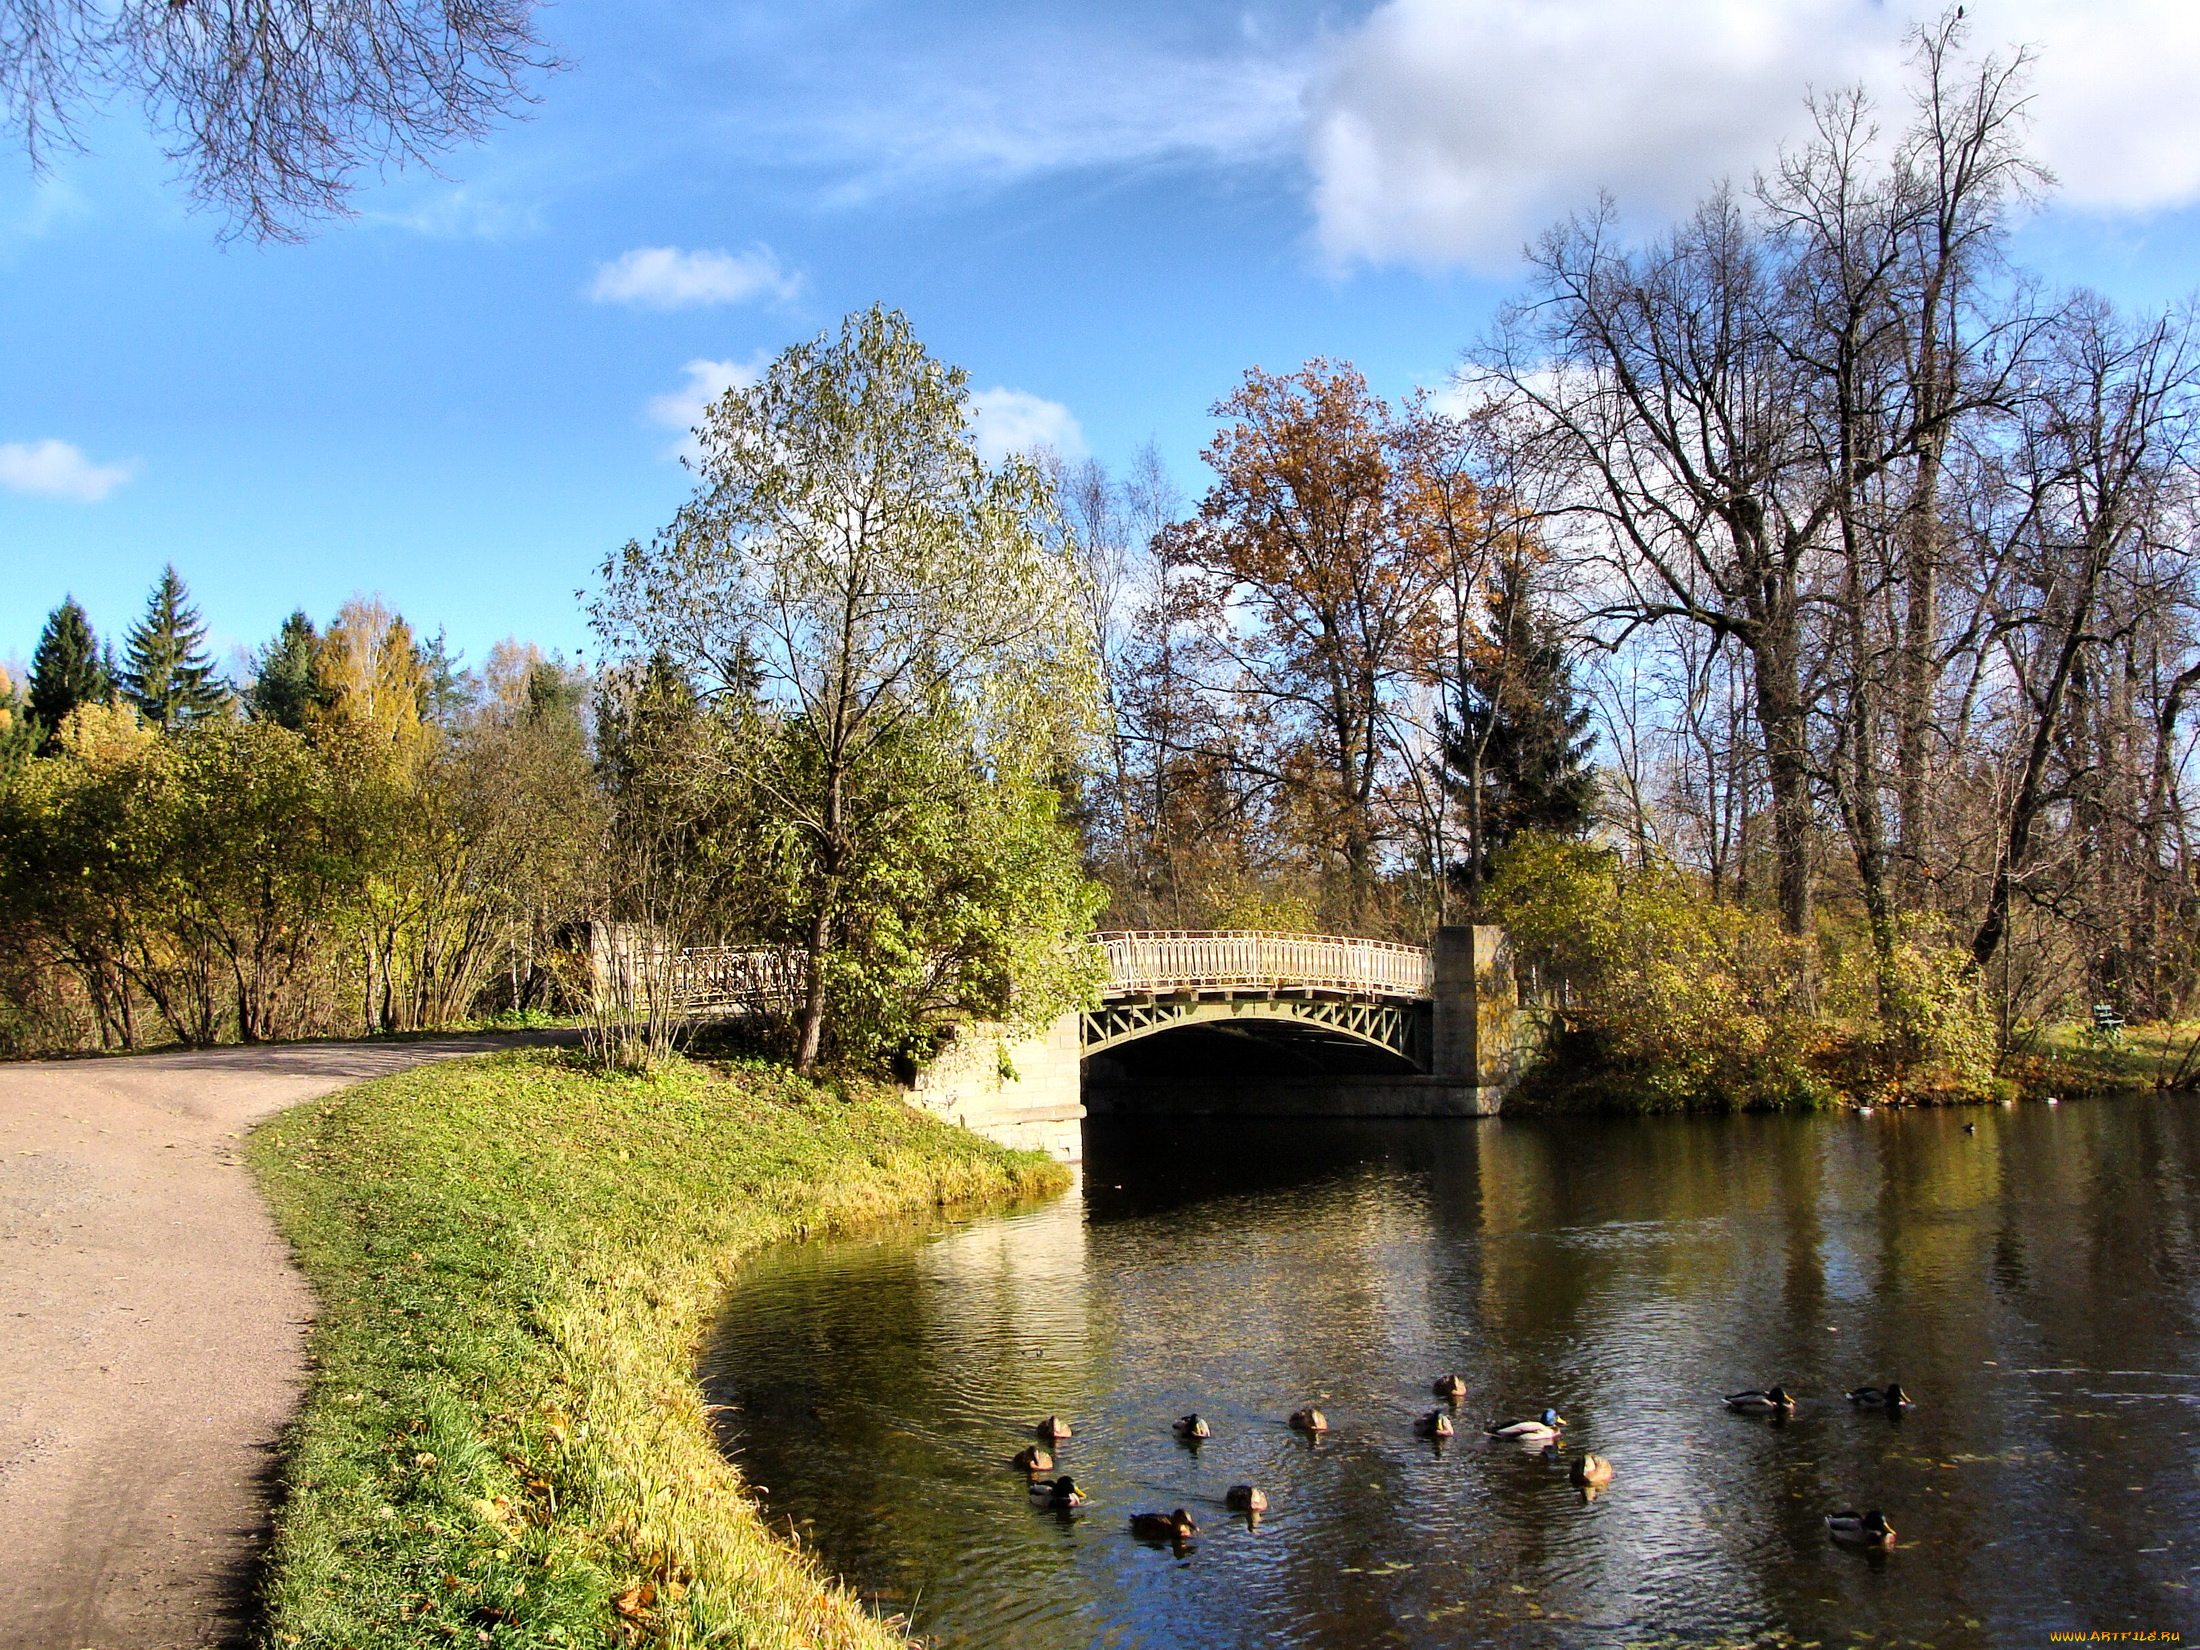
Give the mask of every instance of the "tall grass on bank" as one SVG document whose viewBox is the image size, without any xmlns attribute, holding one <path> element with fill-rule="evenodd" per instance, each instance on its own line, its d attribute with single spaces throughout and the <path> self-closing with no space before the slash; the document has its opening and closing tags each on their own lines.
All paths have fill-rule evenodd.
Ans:
<svg viewBox="0 0 2200 1650">
<path fill-rule="evenodd" d="M 691 1372 L 698 1339 L 735 1266 L 764 1243 L 912 1208 L 1056 1190 L 1066 1176 L 1042 1157 L 1007 1152 L 909 1109 L 885 1090 L 830 1090 L 769 1067 L 679 1068 L 650 1077 L 597 1076 L 553 1052 L 523 1051 L 421 1068 L 290 1110 L 255 1133 L 250 1158 L 319 1297 L 311 1388 L 287 1444 L 285 1495 L 265 1581 L 264 1643 L 274 1647 L 670 1645 L 877 1647 L 900 1641 L 804 1556 L 767 1533 L 735 1470 L 715 1452 Z"/>
</svg>

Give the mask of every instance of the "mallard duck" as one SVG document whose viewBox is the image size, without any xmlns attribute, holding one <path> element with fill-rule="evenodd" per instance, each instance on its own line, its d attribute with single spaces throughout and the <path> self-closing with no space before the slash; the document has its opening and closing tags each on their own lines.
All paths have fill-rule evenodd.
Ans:
<svg viewBox="0 0 2200 1650">
<path fill-rule="evenodd" d="M 1467 1385 L 1461 1376 L 1455 1373 L 1443 1375 L 1433 1384 L 1432 1391 L 1435 1396 L 1455 1401 L 1464 1397 L 1467 1392 Z"/>
<path fill-rule="evenodd" d="M 1233 1512 L 1258 1513 L 1268 1510 L 1270 1500 L 1257 1486 L 1242 1484 L 1232 1486 L 1226 1491 L 1225 1506 Z"/>
<path fill-rule="evenodd" d="M 1521 1440 L 1546 1440 L 1556 1438 L 1561 1428 L 1568 1424 L 1554 1409 L 1546 1408 L 1537 1419 L 1517 1421 L 1509 1424 L 1490 1424 L 1484 1429 L 1488 1436 Z"/>
<path fill-rule="evenodd" d="M 1827 1515 L 1826 1524 L 1829 1532 L 1835 1540 L 1864 1545 L 1887 1545 L 1893 1542 L 1896 1532 L 1878 1509 L 1860 1514 L 1851 1508 Z"/>
<path fill-rule="evenodd" d="M 1211 1437 L 1211 1429 L 1207 1421 L 1195 1412 L 1176 1420 L 1171 1426 L 1177 1438 L 1195 1441 Z"/>
<path fill-rule="evenodd" d="M 1415 1430 L 1421 1436 L 1442 1439 L 1454 1436 L 1455 1428 L 1450 1416 L 1444 1410 L 1432 1410 L 1416 1421 Z"/>
<path fill-rule="evenodd" d="M 1146 1512 L 1130 1514 L 1129 1524 L 1132 1535 L 1147 1539 L 1183 1540 L 1197 1533 L 1197 1527 L 1187 1511 L 1181 1507 L 1169 1513 Z"/>
<path fill-rule="evenodd" d="M 1308 1406 L 1292 1413 L 1288 1422 L 1292 1429 L 1310 1434 L 1321 1434 L 1329 1430 L 1329 1423 L 1323 1412 L 1318 1407 Z"/>
<path fill-rule="evenodd" d="M 1064 1475 L 1052 1480 L 1035 1480 L 1029 1488 L 1035 1497 L 1043 1497 L 1048 1505 L 1054 1507 L 1072 1507 L 1083 1504 L 1085 1497 L 1076 1485 L 1072 1477 Z"/>
<path fill-rule="evenodd" d="M 1035 1433 L 1041 1440 L 1052 1442 L 1067 1439 L 1073 1436 L 1071 1425 L 1059 1415 L 1051 1415 L 1036 1425 Z"/>
<path fill-rule="evenodd" d="M 1852 1390 L 1847 1395 L 1850 1402 L 1858 1407 L 1900 1410 L 1916 1406 L 1899 1383 L 1889 1383 L 1884 1389 L 1866 1385 Z"/>
<path fill-rule="evenodd" d="M 1768 1389 L 1750 1389 L 1724 1396 L 1723 1401 L 1728 1408 L 1739 1411 L 1763 1413 L 1788 1413 L 1796 1407 L 1796 1401 L 1780 1384 Z"/>
<path fill-rule="evenodd" d="M 1577 1486 L 1585 1488 L 1600 1488 L 1608 1484 L 1613 1476 L 1613 1465 L 1608 1459 L 1592 1453 L 1585 1453 L 1571 1463 L 1568 1479 Z"/>
<path fill-rule="evenodd" d="M 1055 1464 L 1053 1455 L 1045 1449 L 1035 1445 L 1026 1447 L 1013 1456 L 1011 1462 L 1012 1466 L 1030 1473 L 1051 1471 Z"/>
</svg>

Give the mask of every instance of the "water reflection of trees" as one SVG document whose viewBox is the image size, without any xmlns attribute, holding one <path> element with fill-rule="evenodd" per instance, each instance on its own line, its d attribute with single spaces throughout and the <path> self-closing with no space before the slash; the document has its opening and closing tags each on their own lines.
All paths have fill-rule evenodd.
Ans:
<svg viewBox="0 0 2200 1650">
<path fill-rule="evenodd" d="M 2188 1107 L 2167 1101 L 1941 1114 L 1438 1124 L 1205 1123 L 1123 1136 L 1092 1155 L 1089 1220 L 1073 1208 L 975 1225 L 942 1241 L 820 1246 L 773 1261 L 745 1288 L 724 1350 L 752 1432 L 773 1416 L 793 1418 L 752 1460 L 783 1503 L 796 1482 L 834 1560 L 902 1589 L 990 1586 L 1031 1616 L 986 1642 L 1079 1645 L 1115 1621 L 1168 1643 L 1443 1644 L 1460 1636 L 1546 1644 L 1552 1617 L 1627 1627 L 1946 1634 L 1950 1644 L 2026 1632 L 2075 1608 L 2103 1625 L 2178 1620 L 2177 1565 L 2150 1550 L 2194 1537 L 2200 1240 L 2200 1142 Z M 1080 1422 L 1064 1461 L 1105 1507 L 1082 1533 L 1002 1512 L 1016 1428 L 1058 1407 Z M 1186 1571 L 1112 1537 L 1129 1506 L 1185 1503 L 1216 1527 L 1225 1483 L 1252 1479 L 1283 1489 L 1259 1540 L 1205 1539 Z M 1477 1427 L 1550 1402 L 1576 1420 L 1566 1442 L 1618 1462 L 1614 1492 L 1584 1508 L 1554 1458 L 1487 1445 Z M 1886 1507 L 1905 1539 L 1882 1569 L 1825 1541 L 1823 1513 L 1849 1503 Z M 1460 1437 L 1440 1453 L 1410 1430 L 1446 1368 L 1467 1378 Z M 1718 1392 L 1780 1380 L 1807 1398 L 1785 1427 L 1724 1412 Z M 1851 1412 L 1842 1392 L 1896 1377 L 1922 1401 L 1905 1420 Z M 1168 1438 L 1167 1419 L 1195 1407 L 1216 1421 L 1216 1441 L 1193 1458 Z M 1330 1409 L 1339 1430 L 1315 1447 L 1287 1433 L 1281 1417 L 1308 1400 Z"/>
</svg>

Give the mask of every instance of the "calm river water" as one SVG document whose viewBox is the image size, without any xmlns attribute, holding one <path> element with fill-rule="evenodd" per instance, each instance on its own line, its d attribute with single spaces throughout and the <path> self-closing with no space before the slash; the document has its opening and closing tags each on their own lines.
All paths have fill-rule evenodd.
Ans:
<svg viewBox="0 0 2200 1650">
<path fill-rule="evenodd" d="M 703 1373 L 736 1454 L 779 1524 L 791 1522 L 837 1572 L 932 1644 L 1030 1650 L 1093 1646 L 1631 1646 L 1649 1644 L 2042 1645 L 2058 1630 L 2200 1631 L 2200 1102 L 2142 1100 L 1878 1115 L 1564 1122 L 1093 1124 L 1082 1190 L 1035 1209 L 786 1247 L 761 1259 L 729 1301 Z M 1533 1415 L 1549 1402 L 1572 1421 L 1566 1440 L 1616 1463 L 1613 1487 L 1586 1505 L 1552 1456 L 1482 1438 L 1479 1422 Z M 1059 1455 L 1092 1499 L 1072 1516 L 1035 1508 L 1006 1460 L 1057 1410 L 1077 1429 Z M 1888 1553 L 1833 1546 L 1824 1513 L 1879 1506 L 1900 1532 Z M 1441 1448 L 1413 1434 L 1436 1375 L 1465 1377 L 1459 1438 Z M 1201 1530 L 1180 1552 L 1131 1538 L 1127 1514 L 1183 1505 Z M 1803 1398 L 1786 1425 L 1725 1411 L 1720 1393 L 1779 1381 Z M 1844 1390 L 1895 1378 L 1920 1404 L 1900 1421 L 1851 1409 Z M 1274 1502 L 1256 1529 L 1221 1506 L 1226 1487 L 1250 1480 Z M 1287 1414 L 1318 1400 L 1335 1430 L 1316 1445 L 1289 1432 Z M 1197 1454 L 1171 1438 L 1170 1419 L 1197 1409 L 1215 1430 Z"/>
</svg>

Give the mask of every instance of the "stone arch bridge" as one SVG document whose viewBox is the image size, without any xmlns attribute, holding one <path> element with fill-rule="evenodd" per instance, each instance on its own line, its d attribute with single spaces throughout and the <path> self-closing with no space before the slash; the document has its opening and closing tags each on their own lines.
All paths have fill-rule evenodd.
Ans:
<svg viewBox="0 0 2200 1650">
<path fill-rule="evenodd" d="M 1098 1004 L 1059 1022 L 1042 1038 L 1012 1040 L 996 1028 L 967 1031 L 917 1079 L 914 1099 L 993 1138 L 1073 1159 L 1081 1154 L 1081 1123 L 1087 1113 L 1171 1116 L 1475 1116 L 1497 1112 L 1512 1071 L 1521 1023 L 1503 930 L 1490 926 L 1440 928 L 1426 948 L 1346 936 L 1234 931 L 1114 932 L 1096 936 L 1108 965 Z"/>
<path fill-rule="evenodd" d="M 1464 1116 L 1495 1113 L 1512 1070 L 1520 1022 L 1504 933 L 1494 926 L 1440 927 L 1425 947 L 1353 937 L 1244 930 L 1108 932 L 1094 936 L 1107 965 L 1096 1005 L 1062 1018 L 1039 1037 L 1020 1037 L 998 1026 L 966 1027 L 912 1085 L 912 1100 L 994 1139 L 1072 1159 L 1081 1155 L 1081 1123 L 1088 1112 L 1149 1115 Z M 687 1015 L 732 1016 L 792 1000 L 792 956 L 727 947 L 654 955 L 614 935 L 594 959 L 599 986 L 646 993 L 644 973 L 665 979 Z"/>
</svg>

